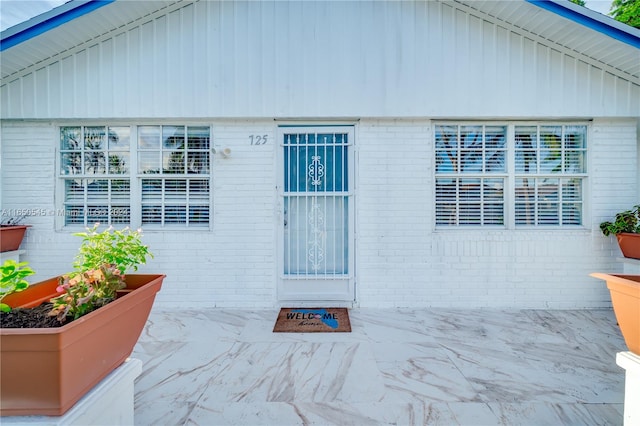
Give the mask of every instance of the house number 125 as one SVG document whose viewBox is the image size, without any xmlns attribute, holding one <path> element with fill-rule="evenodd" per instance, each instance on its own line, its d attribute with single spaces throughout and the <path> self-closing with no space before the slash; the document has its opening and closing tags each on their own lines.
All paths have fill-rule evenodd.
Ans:
<svg viewBox="0 0 640 426">
<path fill-rule="evenodd" d="M 268 139 L 268 135 L 264 134 L 266 135 L 249 135 L 250 145 L 263 145 L 267 144 Z"/>
</svg>

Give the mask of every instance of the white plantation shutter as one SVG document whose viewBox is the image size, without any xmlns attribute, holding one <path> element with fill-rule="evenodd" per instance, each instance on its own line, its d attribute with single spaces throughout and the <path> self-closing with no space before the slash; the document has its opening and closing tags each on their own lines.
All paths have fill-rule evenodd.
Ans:
<svg viewBox="0 0 640 426">
<path fill-rule="evenodd" d="M 435 137 L 436 155 L 436 224 L 443 226 L 480 225 L 504 225 L 504 190 L 506 170 L 506 157 L 507 151 L 506 142 L 507 130 L 506 126 L 488 125 L 443 125 L 436 127 Z"/>
<path fill-rule="evenodd" d="M 586 125 L 531 125 L 529 126 L 515 126 L 515 224 L 527 226 L 559 226 L 582 225 L 583 207 L 583 181 L 586 175 L 587 129 Z"/>
<path fill-rule="evenodd" d="M 583 185 L 587 169 L 587 125 L 541 124 L 513 125 L 474 124 L 470 125 L 444 124 L 435 126 L 436 179 L 435 208 L 436 226 L 493 225 L 506 226 L 505 217 L 510 216 L 515 226 L 569 226 L 582 225 L 583 209 Z M 507 158 L 513 158 L 513 165 L 507 163 Z M 507 181 L 513 188 L 507 193 Z"/>
<path fill-rule="evenodd" d="M 205 126 L 150 126 L 68 126 L 60 128 L 60 174 L 64 188 L 64 201 L 65 225 L 90 225 L 96 222 L 108 224 L 138 224 L 160 226 L 169 225 L 175 227 L 208 226 L 210 218 L 210 128 Z M 140 205 L 136 218 L 132 218 L 132 201 Z M 135 200 L 131 200 L 133 183 L 139 185 Z M 131 165 L 131 158 L 137 158 L 136 164 Z M 137 135 L 131 143 L 132 134 Z"/>
</svg>

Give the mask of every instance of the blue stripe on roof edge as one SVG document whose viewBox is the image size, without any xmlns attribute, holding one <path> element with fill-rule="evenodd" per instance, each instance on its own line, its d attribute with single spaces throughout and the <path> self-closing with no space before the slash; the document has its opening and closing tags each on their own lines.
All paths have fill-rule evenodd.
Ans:
<svg viewBox="0 0 640 426">
<path fill-rule="evenodd" d="M 23 30 L 8 36 L 0 41 L 0 52 L 10 48 L 46 32 L 50 30 L 73 20 L 77 18 L 116 1 L 117 0 L 91 0 L 87 2 L 78 4 L 77 6 L 42 21 L 26 28 Z"/>
<path fill-rule="evenodd" d="M 566 6 L 552 0 L 526 0 L 526 1 L 539 7 L 586 26 L 592 29 L 637 48 L 640 48 L 640 37 L 634 35 L 629 32 L 606 23 L 601 20 L 589 16 L 579 11 L 573 9 L 569 5 L 575 5 L 567 0 L 568 6 Z M 602 16 L 613 21 L 611 17 Z M 636 28 L 629 27 L 631 30 Z M 619 22 L 614 20 L 615 23 Z"/>
</svg>

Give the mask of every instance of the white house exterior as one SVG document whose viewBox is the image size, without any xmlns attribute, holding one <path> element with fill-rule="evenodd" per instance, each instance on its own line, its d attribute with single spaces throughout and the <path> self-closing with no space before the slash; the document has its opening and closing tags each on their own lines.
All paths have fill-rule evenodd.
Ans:
<svg viewBox="0 0 640 426">
<path fill-rule="evenodd" d="M 22 256 L 42 279 L 69 271 L 80 240 L 71 234 L 96 221 L 144 229 L 144 239 L 156 257 L 140 270 L 167 274 L 158 305 L 261 308 L 283 305 L 333 305 L 379 307 L 458 307 L 587 308 L 611 306 L 608 291 L 590 272 L 623 270 L 615 240 L 601 236 L 598 223 L 640 201 L 640 31 L 565 1 L 157 1 L 133 2 L 119 0 L 102 2 L 73 1 L 2 33 L 0 102 L 2 150 L 0 199 L 4 216 L 27 213 L 30 227 Z"/>
</svg>

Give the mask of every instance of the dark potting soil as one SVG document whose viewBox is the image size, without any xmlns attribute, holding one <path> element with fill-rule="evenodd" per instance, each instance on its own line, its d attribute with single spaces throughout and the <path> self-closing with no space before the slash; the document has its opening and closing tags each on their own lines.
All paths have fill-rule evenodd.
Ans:
<svg viewBox="0 0 640 426">
<path fill-rule="evenodd" d="M 60 322 L 54 317 L 48 315 L 53 306 L 51 303 L 46 303 L 34 308 L 15 308 L 8 312 L 0 312 L 0 328 L 50 328 L 59 327 L 65 324 Z"/>
</svg>

